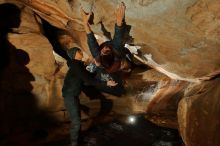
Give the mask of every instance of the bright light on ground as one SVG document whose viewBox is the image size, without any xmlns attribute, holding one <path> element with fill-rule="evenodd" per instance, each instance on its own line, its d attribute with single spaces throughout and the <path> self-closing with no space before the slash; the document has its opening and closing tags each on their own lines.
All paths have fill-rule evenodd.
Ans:
<svg viewBox="0 0 220 146">
<path fill-rule="evenodd" d="M 128 119 L 128 123 L 133 124 L 136 122 L 136 117 L 134 116 L 129 116 Z"/>
</svg>

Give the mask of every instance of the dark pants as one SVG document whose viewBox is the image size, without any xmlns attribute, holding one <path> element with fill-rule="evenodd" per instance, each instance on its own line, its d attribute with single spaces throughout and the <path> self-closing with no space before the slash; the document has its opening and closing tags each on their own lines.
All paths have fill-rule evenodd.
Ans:
<svg viewBox="0 0 220 146">
<path fill-rule="evenodd" d="M 80 104 L 79 97 L 75 97 L 66 93 L 64 97 L 64 101 L 65 107 L 69 115 L 71 121 L 70 134 L 71 143 L 77 144 L 78 142 L 79 133 L 81 124 L 80 123 Z M 112 101 L 111 103 L 107 102 L 107 101 L 103 95 L 99 92 L 95 92 L 97 89 L 95 87 L 91 86 L 84 86 L 83 89 L 84 93 L 92 99 L 94 99 L 99 98 L 101 101 L 101 111 L 104 112 L 111 110 L 112 106 Z M 123 86 L 116 85 L 118 86 L 114 87 L 108 87 L 98 88 L 98 90 L 109 93 L 114 95 L 119 96 L 124 93 L 124 89 Z M 89 88 L 90 92 L 85 92 L 87 88 L 87 91 Z"/>
<path fill-rule="evenodd" d="M 109 86 L 103 87 L 98 87 L 96 88 L 103 92 L 105 92 L 111 94 L 115 96 L 120 96 L 125 93 L 125 90 L 123 86 L 122 85 L 118 85 L 114 87 L 107 87 Z"/>
<path fill-rule="evenodd" d="M 65 96 L 64 98 L 64 102 L 66 109 L 69 114 L 70 120 L 71 120 L 70 135 L 71 143 L 74 144 L 78 144 L 78 140 L 80 128 L 80 111 L 79 106 L 80 108 L 79 98 L 77 97 L 69 96 Z"/>
</svg>

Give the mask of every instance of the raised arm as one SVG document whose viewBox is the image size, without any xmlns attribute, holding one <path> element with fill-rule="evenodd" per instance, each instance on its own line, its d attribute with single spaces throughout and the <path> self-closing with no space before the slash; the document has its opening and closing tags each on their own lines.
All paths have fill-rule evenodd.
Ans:
<svg viewBox="0 0 220 146">
<path fill-rule="evenodd" d="M 114 50 L 115 48 L 114 52 L 115 51 L 121 55 L 123 54 L 123 36 L 125 31 L 124 20 L 125 14 L 125 10 L 126 8 L 124 3 L 122 2 L 118 7 L 116 10 L 116 17 L 115 32 L 113 40 Z"/>
<path fill-rule="evenodd" d="M 98 59 L 100 55 L 99 46 L 99 45 L 95 37 L 93 32 L 92 31 L 90 26 L 89 21 L 91 14 L 92 13 L 86 13 L 81 7 L 80 13 L 81 11 L 81 15 L 83 22 L 84 27 L 87 34 L 87 41 L 90 51 L 92 55 L 95 59 Z"/>
<path fill-rule="evenodd" d="M 121 2 L 119 6 L 117 7 L 116 12 L 116 23 L 118 27 L 119 25 L 119 27 L 123 25 L 123 21 L 125 16 L 125 11 L 126 7 L 124 3 L 125 2 Z"/>
<path fill-rule="evenodd" d="M 80 11 L 83 23 L 85 30 L 87 34 L 91 33 L 92 31 L 89 24 L 89 20 L 91 15 L 91 13 L 86 13 L 83 9 L 82 7 L 80 10 Z"/>
</svg>

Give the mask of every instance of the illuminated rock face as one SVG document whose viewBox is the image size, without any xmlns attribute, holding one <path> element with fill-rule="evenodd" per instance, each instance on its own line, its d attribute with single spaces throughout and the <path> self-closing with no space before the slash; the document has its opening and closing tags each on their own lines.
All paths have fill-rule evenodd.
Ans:
<svg viewBox="0 0 220 146">
<path fill-rule="evenodd" d="M 199 79 L 205 80 L 211 78 L 219 73 L 219 25 L 219 18 L 220 12 L 218 11 L 220 6 L 219 2 L 215 0 L 202 1 L 198 0 L 188 0 L 184 1 L 172 0 L 168 1 L 156 0 L 140 0 L 136 1 L 130 0 L 124 0 L 127 7 L 126 12 L 126 23 L 131 26 L 129 42 L 133 39 L 132 43 L 141 45 L 142 47 L 141 51 L 152 55 L 152 59 L 164 70 L 163 72 L 173 78 L 177 79 L 195 81 Z M 86 50 L 86 39 L 84 34 L 78 32 L 83 30 L 79 14 L 79 8 L 80 4 L 84 7 L 86 11 L 94 11 L 93 29 L 95 33 L 102 34 L 100 21 L 108 32 L 113 32 L 115 20 L 114 11 L 118 1 L 108 1 L 102 0 L 98 1 L 90 0 L 71 1 L 70 4 L 65 1 L 60 0 L 56 1 L 44 0 L 45 1 L 34 0 L 36 1 L 29 2 L 25 1 L 27 5 L 34 9 L 41 16 L 57 27 L 64 28 L 68 20 L 72 20 L 75 24 L 71 28 L 80 45 Z M 156 65 L 149 62 L 154 68 Z M 174 73 L 170 75 L 169 73 Z"/>
<path fill-rule="evenodd" d="M 220 116 L 219 103 L 220 105 L 219 96 L 220 92 L 219 85 L 220 80 L 218 78 L 211 81 L 208 81 L 201 84 L 192 86 L 185 94 L 185 98 L 181 100 L 179 104 L 178 113 L 179 128 L 181 132 L 182 137 L 186 145 L 189 146 L 201 145 L 202 146 L 211 145 L 218 146 L 219 144 L 219 139 L 220 131 L 218 130 L 220 125 L 220 121 L 219 116 Z"/>
<path fill-rule="evenodd" d="M 127 86 L 128 92 L 125 96 L 119 98 L 108 95 L 105 96 L 113 101 L 112 112 L 119 114 L 146 113 L 148 118 L 153 122 L 159 125 L 179 129 L 184 141 L 187 146 L 203 145 L 205 146 L 209 145 L 216 146 L 220 143 L 218 138 L 219 132 L 219 99 L 217 98 L 220 94 L 217 85 L 219 84 L 218 75 L 220 71 L 220 66 L 219 62 L 220 54 L 220 20 L 220 2 L 217 0 L 183 0 L 185 1 L 173 0 L 166 1 L 160 0 L 125 0 L 126 8 L 126 23 L 131 26 L 126 37 L 127 42 L 140 46 L 142 54 L 137 56 L 144 63 L 154 68 L 149 70 L 136 71 L 129 77 Z M 40 107 L 45 110 L 52 111 L 60 120 L 66 120 L 61 92 L 63 81 L 67 68 L 64 61 L 57 65 L 56 59 L 53 55 L 53 48 L 51 44 L 44 35 L 45 30 L 43 29 L 42 18 L 54 26 L 72 32 L 75 43 L 82 48 L 88 57 L 91 57 L 86 42 L 86 35 L 83 28 L 79 13 L 80 3 L 85 10 L 94 12 L 94 18 L 92 28 L 97 35 L 104 36 L 104 33 L 101 28 L 101 22 L 106 30 L 113 35 L 115 22 L 114 11 L 118 1 L 94 0 L 74 0 L 70 1 L 58 0 L 21 0 L 20 2 L 13 0 L 8 2 L 16 3 L 22 10 L 20 27 L 13 31 L 17 33 L 9 33 L 8 38 L 12 52 L 18 55 L 22 54 L 30 59 L 21 65 L 17 65 L 16 56 L 11 56 L 11 63 L 1 75 L 2 82 L 1 91 L 3 91 L 1 97 L 6 96 L 12 97 L 16 96 L 21 97 L 20 91 L 29 91 L 32 95 L 26 94 L 26 98 L 30 97 L 29 101 L 33 107 Z M 90 101 L 83 93 L 81 96 L 81 102 L 93 110 L 89 113 L 94 116 L 99 111 L 100 105 L 100 100 L 94 100 Z M 1 98 L 2 107 L 10 111 L 14 99 L 6 100 Z M 73 22 L 71 26 L 66 27 L 68 20 Z M 25 99 L 19 101 L 20 105 Z M 6 1 L 0 0 L 1 4 Z M 208 122 L 210 126 L 205 126 Z"/>
</svg>

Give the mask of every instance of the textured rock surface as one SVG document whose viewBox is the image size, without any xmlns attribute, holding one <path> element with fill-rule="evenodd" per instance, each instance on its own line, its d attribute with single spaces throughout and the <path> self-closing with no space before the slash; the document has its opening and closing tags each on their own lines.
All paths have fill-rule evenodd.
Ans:
<svg viewBox="0 0 220 146">
<path fill-rule="evenodd" d="M 27 66 L 30 70 L 31 73 L 34 74 L 40 75 L 47 76 L 49 77 L 53 75 L 55 71 L 55 60 L 52 51 L 54 50 L 53 49 L 47 38 L 42 35 L 41 35 L 34 33 L 27 33 L 25 34 L 10 34 L 9 37 L 9 41 L 17 48 L 21 49 L 25 51 L 29 54 L 30 60 L 30 61 Z"/>
<path fill-rule="evenodd" d="M 214 146 L 218 146 L 220 142 L 220 128 L 219 130 L 220 122 L 220 111 L 219 106 L 220 102 L 219 100 L 220 90 L 219 88 L 220 80 L 219 78 L 212 81 L 203 82 L 202 84 L 190 86 L 188 90 L 185 94 L 186 98 L 182 99 L 180 103 L 179 104 L 178 113 L 178 117 L 180 132 L 184 141 L 187 146 L 208 146 L 206 145 Z"/>
<path fill-rule="evenodd" d="M 151 70 L 135 71 L 130 77 L 126 86 L 128 93 L 124 96 L 119 98 L 105 94 L 106 98 L 113 102 L 110 113 L 122 114 L 126 115 L 134 113 L 147 113 L 147 117 L 153 122 L 166 127 L 179 128 L 186 146 L 208 145 L 217 146 L 219 143 L 219 110 L 219 80 L 217 75 L 220 73 L 220 25 L 220 0 L 186 0 L 182 1 L 178 0 L 171 0 L 167 1 L 159 0 L 124 0 L 127 7 L 126 12 L 126 22 L 128 25 L 128 33 L 125 38 L 130 43 L 141 46 L 141 52 L 138 56 L 140 61 L 165 74 L 159 73 L 153 69 Z M 8 130 L 6 126 L 0 127 L 4 133 L 14 130 L 13 127 L 26 125 L 30 127 L 40 121 L 49 121 L 54 119 L 45 114 L 45 110 L 50 111 L 50 115 L 54 116 L 64 121 L 68 119 L 64 110 L 61 92 L 63 81 L 67 68 L 64 61 L 56 60 L 53 54 L 53 49 L 52 45 L 45 36 L 45 32 L 42 19 L 44 19 L 54 26 L 71 31 L 75 43 L 82 48 L 88 57 L 90 54 L 86 42 L 86 35 L 82 26 L 79 12 L 80 4 L 88 12 L 93 10 L 94 16 L 92 28 L 97 35 L 110 37 L 109 33 L 104 33 L 101 25 L 101 21 L 106 31 L 113 35 L 115 19 L 114 14 L 114 10 L 119 1 L 115 0 L 110 1 L 102 0 L 97 1 L 93 0 L 72 0 L 67 1 L 61 0 L 0 0 L 0 3 L 9 2 L 16 3 L 22 11 L 20 27 L 13 29 L 13 33 L 10 33 L 6 43 L 10 51 L 10 63 L 1 75 L 0 97 L 1 109 L 2 114 L 8 113 L 5 119 L 0 122 L 6 123 L 13 128 Z M 98 99 L 91 100 L 83 94 L 81 96 L 81 102 L 91 109 L 89 113 L 91 117 L 83 113 L 83 120 L 96 116 L 102 106 Z M 212 78 L 214 80 L 199 83 L 200 80 L 208 80 Z M 73 22 L 71 26 L 66 27 L 69 20 Z M 198 82 L 191 84 L 187 81 Z M 14 124 L 19 118 L 20 122 Z M 28 117 L 30 121 L 25 121 Z M 178 109 L 178 119 L 177 116 L 177 107 Z"/>
<path fill-rule="evenodd" d="M 133 39 L 133 43 L 141 45 L 143 53 L 152 54 L 152 59 L 158 64 L 155 66 L 160 66 L 166 71 L 174 74 L 169 77 L 185 80 L 199 81 L 195 79 L 207 79 L 211 78 L 217 74 L 219 74 L 219 50 L 220 46 L 219 37 L 219 10 L 220 5 L 218 0 L 206 0 L 208 1 L 192 0 L 181 1 L 175 0 L 168 1 L 154 0 L 140 0 L 140 1 L 124 0 L 125 4 L 127 5 L 126 18 L 127 24 L 131 26 L 130 35 Z M 75 24 L 72 29 L 79 31 L 83 31 L 80 20 L 79 11 L 79 7 L 80 3 L 87 11 L 94 11 L 94 22 L 93 29 L 96 33 L 103 34 L 100 23 L 101 21 L 106 30 L 113 33 L 114 21 L 114 9 L 118 2 L 119 1 L 109 1 L 107 2 L 103 0 L 97 1 L 92 0 L 86 1 L 71 1 L 69 5 L 66 1 L 60 1 L 62 0 L 54 1 L 45 0 L 43 1 L 35 0 L 31 2 L 26 2 L 26 4 L 30 6 L 38 13 L 43 15 L 49 13 L 50 17 L 47 16 L 43 17 L 56 26 L 61 28 L 65 28 L 66 22 L 71 19 Z M 205 66 L 205 68 L 201 68 L 201 66 Z M 81 43 L 80 46 L 84 46 Z"/>
<path fill-rule="evenodd" d="M 0 47 L 1 45 L 1 57 L 4 67 L 1 66 L 0 81 L 0 98 L 1 108 L 0 113 L 5 116 L 1 121 L 0 127 L 1 131 L 1 135 L 10 135 L 16 131 L 31 130 L 31 126 L 33 130 L 46 125 L 48 126 L 57 120 L 54 117 L 50 116 L 46 110 L 50 106 L 50 111 L 56 109 L 60 102 L 55 103 L 50 101 L 51 97 L 57 99 L 50 93 L 55 91 L 51 89 L 53 82 L 54 74 L 57 67 L 54 59 L 52 46 L 47 39 L 42 33 L 40 21 L 30 8 L 29 9 L 20 3 L 16 3 L 21 10 L 21 21 L 17 18 L 19 15 L 14 14 L 14 11 L 6 8 L 17 9 L 12 5 L 4 5 L 4 15 L 9 14 L 8 21 L 11 19 L 18 21 L 16 23 L 21 22 L 19 28 L 15 28 L 13 33 L 1 34 Z M 0 31 L 3 32 L 8 30 L 1 27 Z M 1 24 L 8 23 L 2 21 L 2 13 L 1 16 Z M 56 105 L 56 108 L 52 107 Z"/>
</svg>

